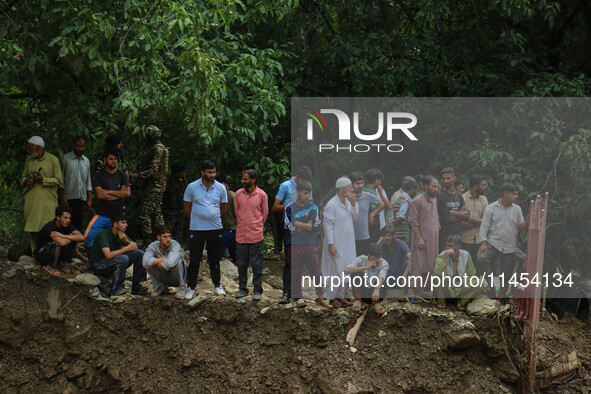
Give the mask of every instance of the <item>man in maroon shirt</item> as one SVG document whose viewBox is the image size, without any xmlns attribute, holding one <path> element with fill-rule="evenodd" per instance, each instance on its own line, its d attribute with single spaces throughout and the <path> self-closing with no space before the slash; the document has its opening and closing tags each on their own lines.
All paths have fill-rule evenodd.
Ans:
<svg viewBox="0 0 591 394">
<path fill-rule="evenodd" d="M 263 241 L 264 237 L 263 226 L 268 216 L 268 199 L 266 193 L 256 186 L 258 175 L 255 169 L 247 169 L 242 172 L 241 183 L 243 187 L 235 193 L 235 213 L 237 222 L 236 235 L 236 254 L 239 277 L 239 291 L 235 298 L 240 298 L 248 295 L 247 280 L 249 262 L 252 268 L 254 291 L 253 300 L 261 300 L 263 291 L 262 285 Z"/>
</svg>

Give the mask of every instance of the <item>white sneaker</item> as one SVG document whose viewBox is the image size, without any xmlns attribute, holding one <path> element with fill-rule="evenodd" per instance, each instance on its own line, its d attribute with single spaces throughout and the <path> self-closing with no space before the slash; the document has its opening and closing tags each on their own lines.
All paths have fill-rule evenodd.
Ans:
<svg viewBox="0 0 591 394">
<path fill-rule="evenodd" d="M 188 288 L 186 290 L 185 297 L 183 297 L 187 300 L 191 300 L 194 297 L 195 291 L 194 289 Z"/>
<path fill-rule="evenodd" d="M 220 286 L 214 287 L 214 295 L 226 295 L 226 293 L 221 285 Z"/>
<path fill-rule="evenodd" d="M 185 299 L 186 291 L 187 291 L 187 287 L 184 287 L 180 286 L 175 295 L 176 298 L 179 299 Z"/>
</svg>

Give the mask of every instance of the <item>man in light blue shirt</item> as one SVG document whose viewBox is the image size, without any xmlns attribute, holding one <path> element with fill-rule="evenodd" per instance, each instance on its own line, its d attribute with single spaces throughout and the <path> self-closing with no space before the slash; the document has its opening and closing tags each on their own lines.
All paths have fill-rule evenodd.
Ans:
<svg viewBox="0 0 591 394">
<path fill-rule="evenodd" d="M 185 213 L 190 216 L 190 234 L 189 238 L 190 262 L 188 273 L 188 288 L 185 295 L 185 299 L 190 299 L 194 297 L 199 271 L 199 266 L 205 244 L 207 243 L 207 257 L 210 268 L 211 277 L 214 284 L 214 295 L 226 295 L 220 281 L 220 271 L 219 258 L 222 246 L 222 233 L 223 229 L 221 217 L 225 215 L 227 203 L 227 193 L 224 185 L 215 180 L 217 172 L 215 162 L 206 159 L 201 166 L 201 177 L 187 186 L 184 196 L 184 205 Z"/>
</svg>

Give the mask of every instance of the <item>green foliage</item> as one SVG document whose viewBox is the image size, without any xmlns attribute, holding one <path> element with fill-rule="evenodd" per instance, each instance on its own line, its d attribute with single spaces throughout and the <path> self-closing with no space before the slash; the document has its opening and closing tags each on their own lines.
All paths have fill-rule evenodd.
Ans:
<svg viewBox="0 0 591 394">
<path fill-rule="evenodd" d="M 17 179 L 24 161 L 23 143 L 30 134 L 43 135 L 51 152 L 61 154 L 69 150 L 74 134 L 88 136 L 91 160 L 103 147 L 104 136 L 117 131 L 125 133 L 126 153 L 132 169 L 143 147 L 145 126 L 156 123 L 164 132 L 163 142 L 171 148 L 171 162 L 185 161 L 189 179 L 198 178 L 200 161 L 211 157 L 236 187 L 241 169 L 254 166 L 260 173 L 260 185 L 272 196 L 281 181 L 289 178 L 289 164 L 300 164 L 298 157 L 290 158 L 289 99 L 294 96 L 365 96 L 369 97 L 474 96 L 490 97 L 589 96 L 591 66 L 584 51 L 591 43 L 591 6 L 585 2 L 514 0 L 467 2 L 452 0 L 349 1 L 341 0 L 211 0 L 190 2 L 178 0 L 74 1 L 35 0 L 20 2 L 9 0 L 0 4 L 0 122 L 0 175 L 3 206 L 11 208 L 19 204 Z M 541 116 L 540 128 L 515 135 L 492 135 L 483 129 L 470 135 L 445 134 L 446 144 L 424 148 L 413 156 L 404 151 L 387 175 L 386 185 L 396 185 L 402 175 L 437 170 L 445 165 L 455 166 L 460 173 L 485 172 L 491 176 L 491 197 L 504 180 L 519 183 L 524 198 L 549 190 L 552 197 L 550 226 L 548 236 L 549 261 L 583 266 L 583 257 L 591 252 L 587 236 L 591 231 L 589 216 L 589 130 L 562 130 L 554 118 Z M 0 211 L 0 219 L 12 234 L 22 225 L 12 211 Z M 346 173 L 354 163 L 333 162 Z"/>
</svg>

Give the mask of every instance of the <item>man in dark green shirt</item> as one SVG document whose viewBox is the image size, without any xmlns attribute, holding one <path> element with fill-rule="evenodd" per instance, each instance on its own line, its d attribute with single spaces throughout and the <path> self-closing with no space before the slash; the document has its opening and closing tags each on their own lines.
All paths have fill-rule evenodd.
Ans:
<svg viewBox="0 0 591 394">
<path fill-rule="evenodd" d="M 94 271 L 97 275 L 106 276 L 113 276 L 111 288 L 111 295 L 119 295 L 124 294 L 126 290 L 123 285 L 127 268 L 133 265 L 132 294 L 139 295 L 145 295 L 148 291 L 141 283 L 147 280 L 146 270 L 142 264 L 142 260 L 144 251 L 138 249 L 137 243 L 131 241 L 129 237 L 124 233 L 127 228 L 127 220 L 122 216 L 113 216 L 111 219 L 112 223 L 112 227 L 99 232 L 94 241 L 91 262 Z"/>
</svg>

